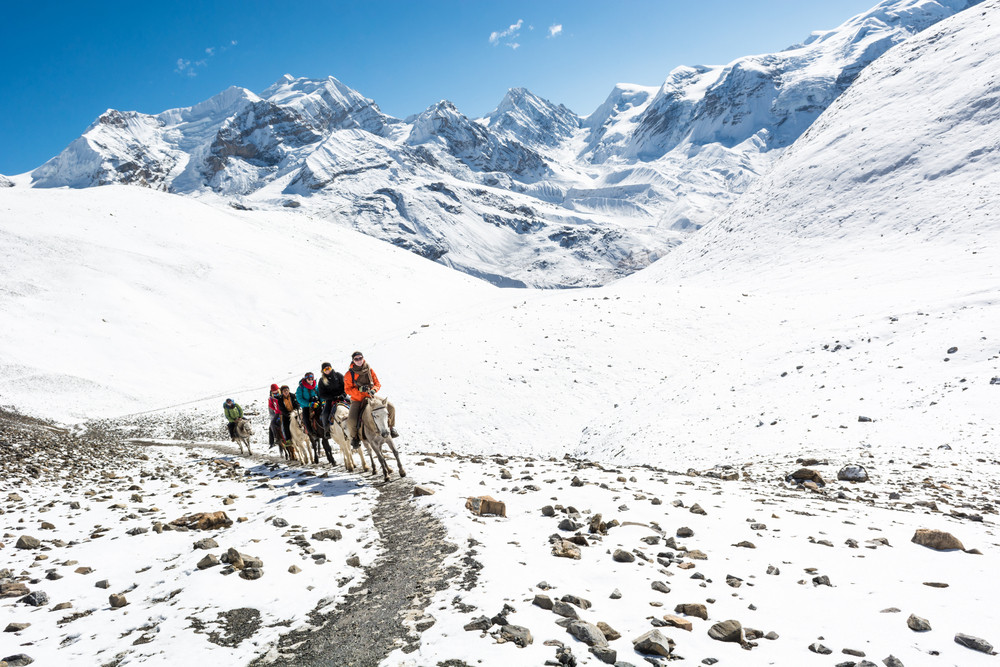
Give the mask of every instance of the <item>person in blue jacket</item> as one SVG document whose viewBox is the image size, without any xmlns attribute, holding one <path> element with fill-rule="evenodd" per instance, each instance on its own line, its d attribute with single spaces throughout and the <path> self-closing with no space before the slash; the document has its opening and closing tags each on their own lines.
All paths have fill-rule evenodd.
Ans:
<svg viewBox="0 0 1000 667">
<path fill-rule="evenodd" d="M 302 416 L 308 432 L 313 436 L 318 436 L 322 437 L 323 434 L 313 434 L 311 426 L 312 422 L 312 405 L 318 398 L 315 376 L 312 372 L 307 372 L 300 381 L 294 397 L 302 408 Z"/>
</svg>

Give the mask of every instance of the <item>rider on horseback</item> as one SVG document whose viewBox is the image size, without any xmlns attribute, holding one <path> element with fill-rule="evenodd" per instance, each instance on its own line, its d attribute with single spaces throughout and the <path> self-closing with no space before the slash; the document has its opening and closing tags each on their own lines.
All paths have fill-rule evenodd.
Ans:
<svg viewBox="0 0 1000 667">
<path fill-rule="evenodd" d="M 308 371 L 300 381 L 295 396 L 298 403 L 302 408 L 303 420 L 309 433 L 312 429 L 311 425 L 312 421 L 311 416 L 312 406 L 317 396 L 316 388 L 317 384 L 313 373 Z"/>
<path fill-rule="evenodd" d="M 224 403 L 224 414 L 227 419 L 227 425 L 231 440 L 235 441 L 237 437 L 236 426 L 239 419 L 243 417 L 244 413 L 240 405 L 234 402 L 233 398 L 227 398 Z"/>
<path fill-rule="evenodd" d="M 335 413 L 337 403 L 345 400 L 344 376 L 334 370 L 329 362 L 323 362 L 321 366 L 322 372 L 316 386 L 316 391 L 323 404 L 321 422 L 325 431 L 324 435 L 328 440 L 331 436 L 330 429 L 331 415 Z"/>
<path fill-rule="evenodd" d="M 361 352 L 355 351 L 352 355 L 352 363 L 344 377 L 344 389 L 351 399 L 351 404 L 348 419 L 348 434 L 351 439 L 351 447 L 356 448 L 360 447 L 360 439 L 358 435 L 358 421 L 365 404 L 366 399 L 380 390 L 381 386 L 377 376 L 374 371 L 365 360 Z M 394 427 L 395 421 L 395 408 L 391 402 L 387 404 L 390 429 L 390 435 L 395 438 L 400 436 Z"/>
</svg>

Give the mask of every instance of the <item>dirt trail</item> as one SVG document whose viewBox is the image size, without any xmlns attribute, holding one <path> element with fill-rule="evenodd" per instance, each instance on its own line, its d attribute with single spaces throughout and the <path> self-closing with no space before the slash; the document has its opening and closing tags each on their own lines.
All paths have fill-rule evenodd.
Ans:
<svg viewBox="0 0 1000 667">
<path fill-rule="evenodd" d="M 445 566 L 446 557 L 458 551 L 458 547 L 446 541 L 447 531 L 436 518 L 410 503 L 414 486 L 408 479 L 396 479 L 388 483 L 378 485 L 379 497 L 372 517 L 383 542 L 383 555 L 365 571 L 365 577 L 334 610 L 325 612 L 313 611 L 310 615 L 311 627 L 284 634 L 268 653 L 254 661 L 251 665 L 369 667 L 377 665 L 396 649 L 402 647 L 405 653 L 416 648 L 420 632 L 433 624 L 433 619 L 423 613 L 434 593 L 447 587 L 448 581 L 461 574 L 463 568 L 457 564 Z"/>
</svg>

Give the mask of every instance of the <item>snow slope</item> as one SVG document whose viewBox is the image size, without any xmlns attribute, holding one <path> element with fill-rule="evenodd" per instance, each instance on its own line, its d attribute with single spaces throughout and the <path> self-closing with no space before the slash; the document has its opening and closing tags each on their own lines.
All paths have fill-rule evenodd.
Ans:
<svg viewBox="0 0 1000 667">
<path fill-rule="evenodd" d="M 659 88 L 622 84 L 586 119 L 520 88 L 511 89 L 485 119 L 470 119 L 446 99 L 403 121 L 383 114 L 375 102 L 332 77 L 315 80 L 285 76 L 259 95 L 235 86 L 195 106 L 150 115 L 110 109 L 64 151 L 31 173 L 34 187 L 87 187 L 118 182 L 191 195 L 218 204 L 268 210 L 295 209 L 363 232 L 501 286 L 596 286 L 645 268 L 726 209 L 854 80 L 861 70 L 893 45 L 981 0 L 890 0 L 782 52 L 744 57 L 722 66 L 677 67 Z"/>
</svg>

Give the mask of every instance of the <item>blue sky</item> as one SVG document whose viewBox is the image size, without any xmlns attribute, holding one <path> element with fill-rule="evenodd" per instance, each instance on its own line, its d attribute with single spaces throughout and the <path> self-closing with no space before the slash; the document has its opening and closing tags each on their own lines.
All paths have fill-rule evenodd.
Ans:
<svg viewBox="0 0 1000 667">
<path fill-rule="evenodd" d="M 618 81 L 659 86 L 673 67 L 686 64 L 724 64 L 740 56 L 779 50 L 804 39 L 814 29 L 829 29 L 876 4 L 876 0 L 658 0 L 546 0 L 495 2 L 453 0 L 283 3 L 248 0 L 240 2 L 82 2 L 74 1 L 4 3 L 0 34 L 0 174 L 15 174 L 33 169 L 62 150 L 107 108 L 153 113 L 197 103 L 235 84 L 259 92 L 286 73 L 316 78 L 332 75 L 376 102 L 388 114 L 403 118 L 445 98 L 473 118 L 491 111 L 510 87 L 522 86 L 583 116 L 593 112 Z"/>
</svg>

